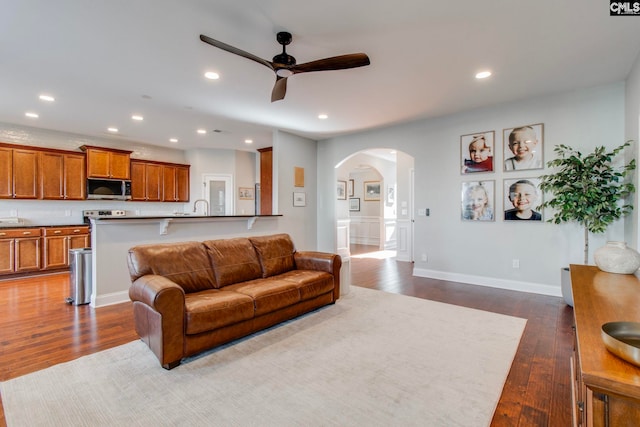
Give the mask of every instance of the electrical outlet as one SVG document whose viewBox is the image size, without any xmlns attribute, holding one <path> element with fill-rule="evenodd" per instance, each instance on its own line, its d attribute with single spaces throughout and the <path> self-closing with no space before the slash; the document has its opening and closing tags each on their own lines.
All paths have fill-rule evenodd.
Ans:
<svg viewBox="0 0 640 427">
<path fill-rule="evenodd" d="M 427 260 L 427 254 L 423 253 L 421 257 L 421 260 L 424 262 L 428 261 Z"/>
<path fill-rule="evenodd" d="M 512 267 L 515 269 L 519 269 L 520 267 L 520 263 L 519 259 L 513 259 L 512 262 Z"/>
</svg>

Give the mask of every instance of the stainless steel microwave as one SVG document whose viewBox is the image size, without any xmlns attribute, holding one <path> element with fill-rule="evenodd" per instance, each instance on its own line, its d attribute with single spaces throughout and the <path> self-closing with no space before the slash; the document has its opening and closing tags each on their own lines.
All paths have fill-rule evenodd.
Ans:
<svg viewBox="0 0 640 427">
<path fill-rule="evenodd" d="M 125 180 L 93 179 L 87 179 L 87 199 L 118 200 L 131 200 L 131 180 Z"/>
</svg>

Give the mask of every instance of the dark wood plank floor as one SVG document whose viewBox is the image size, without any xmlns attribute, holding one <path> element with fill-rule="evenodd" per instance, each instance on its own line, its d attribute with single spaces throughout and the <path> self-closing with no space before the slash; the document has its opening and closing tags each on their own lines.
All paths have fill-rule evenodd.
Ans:
<svg viewBox="0 0 640 427">
<path fill-rule="evenodd" d="M 423 278 L 412 277 L 412 264 L 388 259 L 364 258 L 352 258 L 351 265 L 352 286 L 359 286 L 439 301 L 529 319 L 491 426 L 567 426 L 571 425 L 569 356 L 572 348 L 572 309 L 557 298 Z M 137 339 L 132 324 L 131 302 L 95 309 L 88 306 L 71 306 L 64 303 L 64 298 L 69 294 L 67 273 L 33 278 L 0 281 L 0 382 Z M 371 248 L 354 246 L 353 252 L 365 252 Z M 6 425 L 3 411 L 0 406 L 0 426 Z"/>
</svg>

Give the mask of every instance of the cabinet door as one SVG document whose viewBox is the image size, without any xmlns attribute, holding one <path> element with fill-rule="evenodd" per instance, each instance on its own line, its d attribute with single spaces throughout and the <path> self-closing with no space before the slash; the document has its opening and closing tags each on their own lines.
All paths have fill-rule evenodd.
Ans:
<svg viewBox="0 0 640 427">
<path fill-rule="evenodd" d="M 137 201 L 146 201 L 146 166 L 144 162 L 132 161 L 131 164 L 131 192 L 132 200 Z"/>
<path fill-rule="evenodd" d="M 190 171 L 189 167 L 176 167 L 176 187 L 175 189 L 176 201 L 183 202 L 189 202 L 190 182 Z"/>
<path fill-rule="evenodd" d="M 171 202 L 176 201 L 176 169 L 174 166 L 165 165 L 163 168 L 163 201 Z"/>
<path fill-rule="evenodd" d="M 110 152 L 101 150 L 91 149 L 87 149 L 87 176 L 95 178 L 110 178 Z"/>
<path fill-rule="evenodd" d="M 14 267 L 15 263 L 14 259 L 15 249 L 15 243 L 14 239 L 0 239 L 0 274 L 9 274 L 15 272 Z"/>
<path fill-rule="evenodd" d="M 9 148 L 0 147 L 0 198 L 13 198 L 13 162 L 12 158 L 13 150 Z"/>
<path fill-rule="evenodd" d="M 21 199 L 34 199 L 38 198 L 38 182 L 37 178 L 38 166 L 38 151 L 15 149 L 13 151 L 13 164 L 14 198 Z"/>
<path fill-rule="evenodd" d="M 43 239 L 44 243 L 44 252 L 42 269 L 48 269 L 63 268 L 68 267 L 68 237 L 63 235 L 58 236 L 46 237 Z"/>
<path fill-rule="evenodd" d="M 59 153 L 41 152 L 40 154 L 40 172 L 39 176 L 41 193 L 42 199 L 64 199 L 64 179 L 63 175 L 64 169 L 64 155 Z"/>
<path fill-rule="evenodd" d="M 82 200 L 86 199 L 86 179 L 85 156 L 81 154 L 65 154 L 64 159 L 64 194 L 66 200 Z"/>
<path fill-rule="evenodd" d="M 148 201 L 162 201 L 162 175 L 163 169 L 161 165 L 153 164 L 146 164 L 146 193 Z"/>
<path fill-rule="evenodd" d="M 35 238 L 19 238 L 15 239 L 15 272 L 31 271 L 40 269 L 40 237 Z"/>
<path fill-rule="evenodd" d="M 130 155 L 123 153 L 112 152 L 110 161 L 111 163 L 111 178 L 116 179 L 130 179 Z"/>
</svg>

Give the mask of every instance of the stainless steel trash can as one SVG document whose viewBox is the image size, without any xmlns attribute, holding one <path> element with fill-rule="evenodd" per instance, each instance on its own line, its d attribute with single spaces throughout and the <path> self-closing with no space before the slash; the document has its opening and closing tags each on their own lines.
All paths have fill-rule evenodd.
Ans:
<svg viewBox="0 0 640 427">
<path fill-rule="evenodd" d="M 92 250 L 89 248 L 79 248 L 69 250 L 70 266 L 70 295 L 66 300 L 67 304 L 80 305 L 91 303 L 92 283 Z"/>
</svg>

